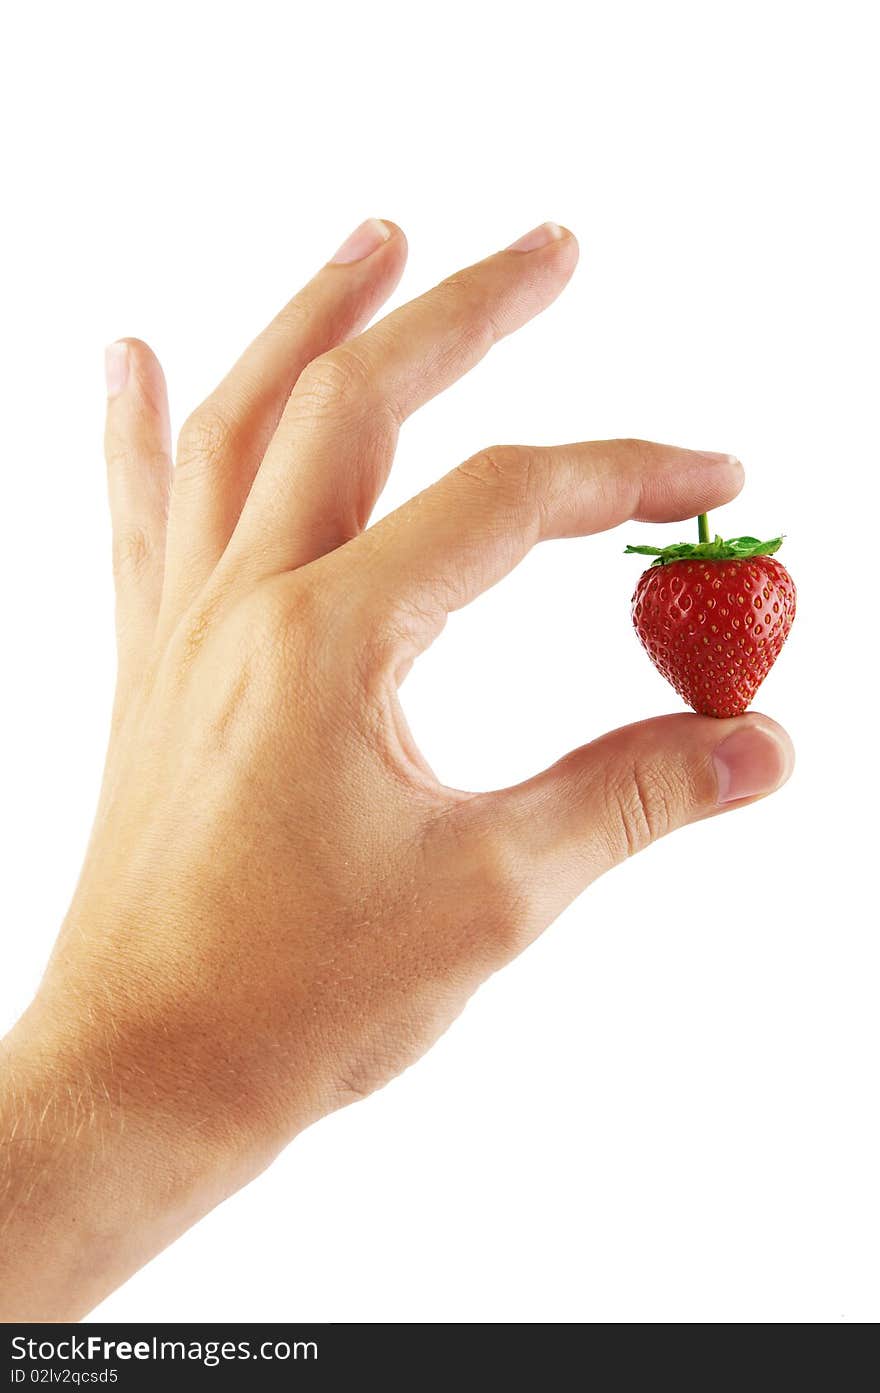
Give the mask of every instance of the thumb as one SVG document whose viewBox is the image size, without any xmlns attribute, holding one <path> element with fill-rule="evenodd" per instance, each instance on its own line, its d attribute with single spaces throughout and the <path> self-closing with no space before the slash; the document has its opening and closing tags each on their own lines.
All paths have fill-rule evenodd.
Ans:
<svg viewBox="0 0 880 1393">
<path fill-rule="evenodd" d="M 545 925 L 596 877 L 667 833 L 692 822 L 747 804 L 775 790 L 788 778 L 794 763 L 793 747 L 785 731 L 765 715 L 751 714 L 727 720 L 685 713 L 656 718 L 618 729 L 567 755 L 559 763 L 521 785 L 486 796 L 481 812 L 493 819 L 493 840 L 503 837 L 509 861 L 529 883 L 529 901 Z"/>
</svg>

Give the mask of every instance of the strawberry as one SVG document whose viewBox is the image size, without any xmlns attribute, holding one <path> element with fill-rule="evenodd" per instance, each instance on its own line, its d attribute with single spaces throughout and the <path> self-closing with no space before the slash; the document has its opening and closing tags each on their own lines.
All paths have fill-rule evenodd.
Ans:
<svg viewBox="0 0 880 1393">
<path fill-rule="evenodd" d="M 652 565 L 642 574 L 633 597 L 633 621 L 639 638 L 657 668 L 696 712 L 718 718 L 743 714 L 781 651 L 795 617 L 796 589 L 788 571 L 773 555 L 782 544 L 781 536 L 765 543 L 749 537 L 710 541 L 706 515 L 699 516 L 699 543 L 665 547 L 628 546 L 625 552 L 655 556 Z"/>
</svg>

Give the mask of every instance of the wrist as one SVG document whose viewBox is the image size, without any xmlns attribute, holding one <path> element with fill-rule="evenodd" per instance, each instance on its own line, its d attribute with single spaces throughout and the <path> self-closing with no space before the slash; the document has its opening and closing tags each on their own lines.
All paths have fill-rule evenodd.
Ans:
<svg viewBox="0 0 880 1393">
<path fill-rule="evenodd" d="M 0 1320 L 77 1320 L 223 1197 L 218 1158 L 204 1142 L 199 1144 L 146 1105 L 144 1079 L 137 1089 L 132 1071 L 100 1035 L 88 1036 L 71 1020 L 53 1019 L 38 999 L 0 1047 Z"/>
</svg>

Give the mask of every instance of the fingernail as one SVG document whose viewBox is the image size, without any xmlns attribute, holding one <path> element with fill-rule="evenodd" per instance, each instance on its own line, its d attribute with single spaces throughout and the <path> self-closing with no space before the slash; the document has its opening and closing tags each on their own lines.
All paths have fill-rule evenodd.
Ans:
<svg viewBox="0 0 880 1393">
<path fill-rule="evenodd" d="M 730 734 L 716 749 L 713 757 L 717 781 L 717 803 L 723 804 L 770 793 L 784 783 L 791 771 L 792 758 L 787 746 L 767 730 L 757 726 L 750 726 Z"/>
<path fill-rule="evenodd" d="M 108 397 L 112 398 L 119 394 L 125 386 L 129 375 L 129 356 L 128 345 L 122 341 L 117 341 L 107 346 L 105 350 L 105 366 L 106 388 Z"/>
<path fill-rule="evenodd" d="M 708 462 L 731 465 L 734 464 L 739 465 L 741 462 L 737 456 L 731 454 L 702 451 L 700 456 Z"/>
<path fill-rule="evenodd" d="M 385 222 L 371 217 L 361 224 L 343 243 L 331 260 L 331 264 L 349 264 L 364 259 L 390 238 L 391 230 Z"/>
<path fill-rule="evenodd" d="M 555 222 L 545 222 L 527 233 L 505 249 L 512 251 L 527 252 L 539 249 L 554 241 L 561 240 L 565 235 L 564 229 Z"/>
</svg>

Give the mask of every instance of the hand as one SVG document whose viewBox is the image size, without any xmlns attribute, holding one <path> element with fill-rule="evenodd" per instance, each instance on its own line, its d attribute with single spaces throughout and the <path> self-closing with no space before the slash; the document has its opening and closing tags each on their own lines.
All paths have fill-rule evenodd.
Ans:
<svg viewBox="0 0 880 1393">
<path fill-rule="evenodd" d="M 257 1174 L 298 1131 L 329 1111 L 380 1086 L 426 1051 L 485 977 L 517 955 L 595 877 L 668 831 L 769 792 L 786 778 L 792 758 L 785 734 L 760 715 L 725 721 L 681 713 L 613 731 L 514 789 L 476 795 L 443 786 L 413 744 L 396 695 L 401 680 L 453 611 L 505 576 L 538 540 L 592 533 L 627 520 L 683 520 L 729 501 L 742 485 L 735 459 L 635 441 L 485 449 L 368 531 L 367 522 L 390 467 L 401 422 L 552 301 L 573 273 L 578 249 L 569 232 L 549 226 L 445 282 L 354 338 L 398 280 L 406 253 L 401 231 L 369 222 L 264 331 L 182 429 L 172 474 L 166 396 L 161 369 L 146 345 L 130 339 L 110 349 L 107 445 L 118 601 L 119 682 L 103 788 L 82 878 L 36 999 L 4 1044 L 5 1203 L 0 1282 L 7 1318 L 78 1316 L 222 1198 Z"/>
</svg>

